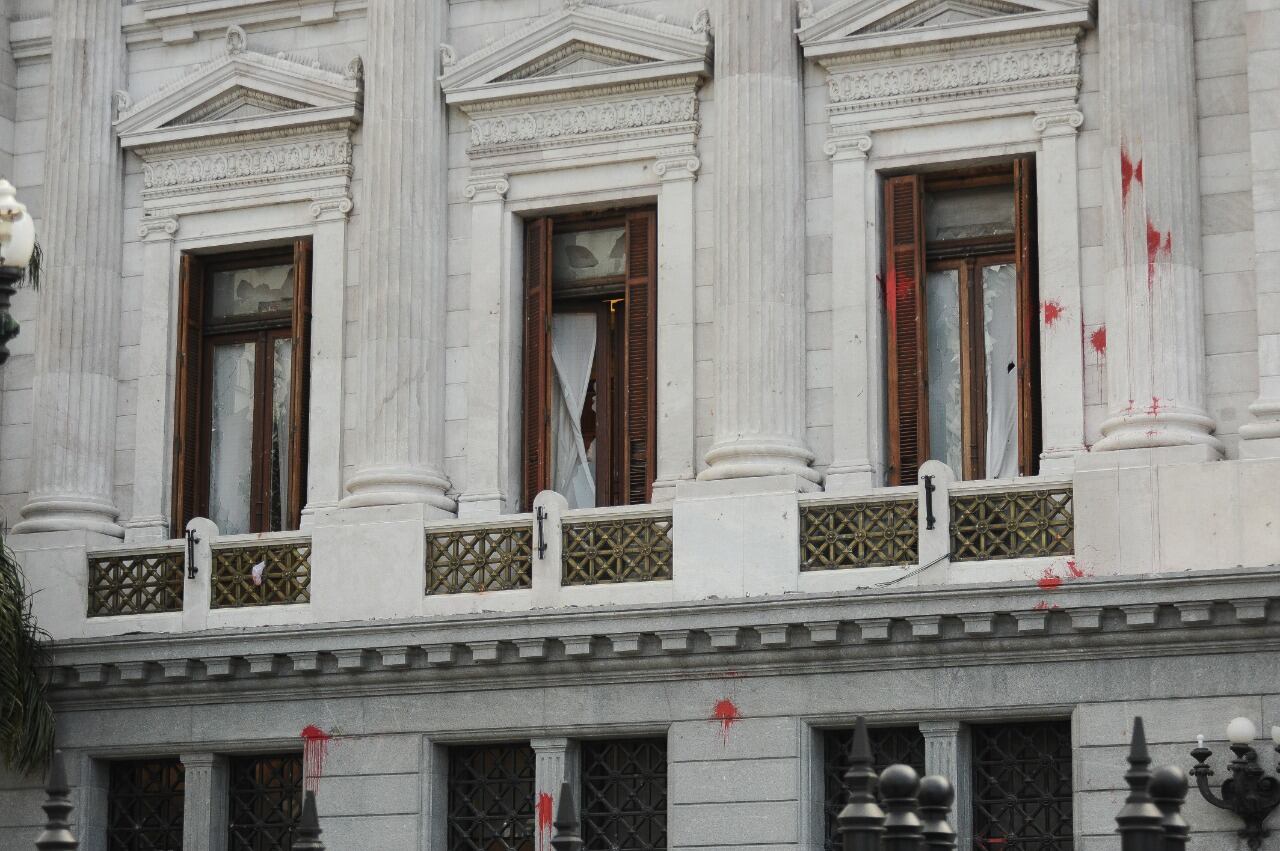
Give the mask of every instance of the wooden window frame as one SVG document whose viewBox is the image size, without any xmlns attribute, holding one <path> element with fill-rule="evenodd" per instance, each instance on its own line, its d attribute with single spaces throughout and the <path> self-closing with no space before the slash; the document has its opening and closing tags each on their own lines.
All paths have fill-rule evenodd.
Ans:
<svg viewBox="0 0 1280 851">
<path fill-rule="evenodd" d="M 289 500 L 281 530 L 297 529 L 305 499 L 307 446 L 306 440 L 309 390 L 311 239 L 299 239 L 290 245 L 204 256 L 183 254 L 181 268 L 172 519 L 176 535 L 193 517 L 208 516 L 211 467 L 213 400 L 212 354 L 216 346 L 251 342 L 255 347 L 255 387 L 250 501 L 250 533 L 269 532 L 270 516 L 267 474 L 270 467 L 274 348 L 275 340 L 291 340 Z M 294 269 L 293 307 L 286 312 L 211 320 L 209 278 L 216 272 L 259 267 L 267 265 L 292 265 Z"/>
<path fill-rule="evenodd" d="M 526 222 L 525 273 L 523 440 L 523 506 L 530 511 L 536 494 L 550 486 L 551 469 L 550 444 L 553 367 L 551 361 L 551 320 L 556 313 L 596 312 L 599 327 L 594 373 L 598 398 L 617 400 L 617 406 L 597 406 L 598 423 L 596 432 L 597 506 L 649 503 L 656 471 L 656 314 L 657 264 L 656 208 L 646 207 L 617 211 L 537 217 Z M 625 227 L 628 258 L 624 274 L 557 284 L 553 279 L 553 237 L 559 233 L 607 229 Z M 622 322 L 622 333 L 609 332 L 613 322 Z M 607 340 L 614 339 L 617 349 L 607 350 Z"/>
<path fill-rule="evenodd" d="M 1034 161 L 1029 156 L 1007 164 L 947 172 L 893 176 L 885 179 L 885 288 L 887 359 L 889 485 L 913 485 L 920 464 L 930 455 L 928 364 L 927 281 L 929 273 L 949 269 L 957 270 L 961 347 L 962 420 L 964 439 L 962 479 L 985 479 L 986 397 L 985 349 L 979 312 L 982 304 L 982 268 L 1012 262 L 1017 272 L 1018 410 L 1017 423 L 1019 476 L 1036 475 L 1040 451 L 1039 318 L 1035 255 Z M 925 226 L 926 194 L 931 192 L 1008 185 L 1013 196 L 1015 224 L 1012 234 L 929 243 Z"/>
</svg>

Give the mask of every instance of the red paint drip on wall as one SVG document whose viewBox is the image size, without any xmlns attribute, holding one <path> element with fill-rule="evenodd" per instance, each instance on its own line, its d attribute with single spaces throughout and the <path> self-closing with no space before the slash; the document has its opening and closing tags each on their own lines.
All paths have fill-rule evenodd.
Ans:
<svg viewBox="0 0 1280 851">
<path fill-rule="evenodd" d="M 551 794 L 542 792 L 537 795 L 535 810 L 536 814 L 536 822 L 540 847 L 544 849 L 549 845 L 553 825 L 554 803 Z"/>
<path fill-rule="evenodd" d="M 1154 286 L 1156 265 L 1162 260 L 1166 261 L 1171 257 L 1172 243 L 1172 236 L 1171 232 L 1160 231 L 1148 218 L 1147 228 L 1148 289 L 1150 293 Z"/>
<path fill-rule="evenodd" d="M 1055 604 L 1051 605 L 1046 601 L 1041 600 L 1034 608 L 1034 610 L 1048 610 L 1052 609 L 1056 610 L 1060 607 Z"/>
<path fill-rule="evenodd" d="M 1056 321 L 1062 317 L 1064 310 L 1057 300 L 1051 300 L 1043 303 L 1042 306 L 1044 324 L 1048 327 L 1052 327 Z"/>
<path fill-rule="evenodd" d="M 1126 148 L 1122 146 L 1121 153 L 1122 199 L 1126 205 L 1132 185 L 1135 181 L 1140 184 L 1144 182 L 1143 167 L 1143 160 L 1138 160 L 1135 164 L 1130 157 Z"/>
<path fill-rule="evenodd" d="M 733 723 L 739 720 L 741 716 L 738 708 L 732 700 L 725 698 L 717 702 L 713 710 L 712 719 L 720 722 L 721 726 L 720 734 L 723 742 L 727 745 L 730 729 Z"/>
<path fill-rule="evenodd" d="M 1106 356 L 1107 340 L 1107 331 L 1106 326 L 1101 326 L 1090 335 L 1090 344 L 1094 351 L 1100 358 Z"/>
<path fill-rule="evenodd" d="M 1051 568 L 1046 568 L 1042 577 L 1038 580 L 1037 585 L 1043 590 L 1055 590 L 1061 587 L 1064 581 L 1063 578 L 1056 575 Z"/>
<path fill-rule="evenodd" d="M 1066 563 L 1066 567 L 1068 571 L 1073 578 L 1082 578 L 1086 576 L 1085 571 L 1078 566 L 1075 559 L 1069 559 Z"/>
<path fill-rule="evenodd" d="M 1161 411 L 1161 400 L 1157 397 L 1152 396 L 1151 405 L 1146 409 L 1145 413 L 1153 416 L 1158 415 Z"/>
<path fill-rule="evenodd" d="M 324 764 L 332 737 L 315 725 L 307 725 L 300 734 L 303 741 L 305 789 L 315 792 L 323 772 Z"/>
</svg>

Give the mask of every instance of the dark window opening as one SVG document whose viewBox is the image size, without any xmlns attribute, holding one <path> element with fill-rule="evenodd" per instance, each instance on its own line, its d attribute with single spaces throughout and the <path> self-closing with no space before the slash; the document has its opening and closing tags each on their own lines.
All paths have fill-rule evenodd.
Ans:
<svg viewBox="0 0 1280 851">
<path fill-rule="evenodd" d="M 184 794 L 184 771 L 182 763 L 176 758 L 151 759 L 111 762 L 108 771 L 108 798 L 107 851 L 180 851 L 183 842 Z"/>
<path fill-rule="evenodd" d="M 824 731 L 823 735 L 824 769 L 824 848 L 828 851 L 840 851 L 841 845 L 837 837 L 837 816 L 847 803 L 849 790 L 843 777 L 849 768 L 853 739 L 853 729 Z M 892 764 L 905 764 L 915 769 L 922 777 L 925 773 L 925 741 L 918 727 L 912 726 L 868 728 L 874 770 L 879 773 Z"/>
<path fill-rule="evenodd" d="M 665 739 L 637 739 L 583 742 L 581 747 L 582 763 L 581 818 L 585 851 L 650 851 L 667 848 L 667 745 Z"/>
<path fill-rule="evenodd" d="M 294 832 L 300 820 L 303 794 L 303 757 L 297 753 L 280 755 L 237 757 L 230 760 L 229 805 L 229 848 L 233 851 L 291 851 Z"/>
<path fill-rule="evenodd" d="M 534 811 L 535 776 L 535 753 L 528 744 L 500 744 L 449 748 L 448 761 L 448 810 L 447 815 L 448 851 L 533 851 L 535 840 Z"/>
<path fill-rule="evenodd" d="M 973 826 L 975 851 L 1069 851 L 1073 846 L 1072 811 L 1072 761 L 1070 721 L 1049 721 L 973 726 L 972 731 L 973 791 Z"/>
</svg>

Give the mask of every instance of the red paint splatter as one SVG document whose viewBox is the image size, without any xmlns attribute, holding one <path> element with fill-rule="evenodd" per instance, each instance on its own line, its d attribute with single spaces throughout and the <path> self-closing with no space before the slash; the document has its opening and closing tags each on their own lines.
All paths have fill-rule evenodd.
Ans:
<svg viewBox="0 0 1280 851">
<path fill-rule="evenodd" d="M 1055 590 L 1061 587 L 1064 581 L 1062 577 L 1056 575 L 1051 568 L 1046 568 L 1041 578 L 1037 581 L 1037 585 L 1043 590 Z"/>
<path fill-rule="evenodd" d="M 1126 205 L 1134 181 L 1140 184 L 1144 184 L 1143 161 L 1139 159 L 1135 164 L 1130 157 L 1126 148 L 1122 146 L 1121 155 L 1122 199 Z"/>
<path fill-rule="evenodd" d="M 1052 300 L 1042 303 L 1044 325 L 1052 327 L 1056 321 L 1062 317 L 1064 310 L 1057 300 Z"/>
<path fill-rule="evenodd" d="M 1154 416 L 1158 415 L 1161 411 L 1161 400 L 1157 397 L 1152 396 L 1151 405 L 1146 409 L 1145 413 Z"/>
<path fill-rule="evenodd" d="M 730 729 L 733 723 L 740 720 L 741 716 L 738 708 L 732 700 L 725 698 L 717 702 L 713 710 L 712 719 L 720 722 L 721 726 L 720 734 L 723 742 L 727 745 Z"/>
<path fill-rule="evenodd" d="M 1078 566 L 1075 559 L 1069 559 L 1066 563 L 1066 568 L 1073 578 L 1082 578 L 1086 576 L 1085 571 Z"/>
<path fill-rule="evenodd" d="M 1128 400 L 1128 404 L 1123 413 L 1130 415 L 1134 413 L 1135 405 L 1135 400 L 1131 398 Z"/>
<path fill-rule="evenodd" d="M 1152 221 L 1148 218 L 1147 226 L 1148 289 L 1150 293 L 1154 285 L 1156 265 L 1162 260 L 1168 260 L 1171 254 L 1172 246 L 1172 232 L 1164 232 L 1155 227 Z"/>
<path fill-rule="evenodd" d="M 1055 604 L 1051 605 L 1046 601 L 1041 600 L 1034 608 L 1034 610 L 1055 610 L 1059 608 L 1059 606 Z"/>
<path fill-rule="evenodd" d="M 535 809 L 539 843 L 540 847 L 545 849 L 549 843 L 553 826 L 554 810 L 554 803 L 551 793 L 541 792 L 537 796 Z"/>
<path fill-rule="evenodd" d="M 1090 344 L 1095 352 L 1100 358 L 1106 356 L 1107 340 L 1107 330 L 1105 325 L 1095 330 L 1090 336 Z"/>
<path fill-rule="evenodd" d="M 308 725 L 302 730 L 301 735 L 304 751 L 304 768 L 305 788 L 310 791 L 316 791 L 319 780 L 323 773 L 324 764 L 332 737 L 315 725 Z"/>
</svg>

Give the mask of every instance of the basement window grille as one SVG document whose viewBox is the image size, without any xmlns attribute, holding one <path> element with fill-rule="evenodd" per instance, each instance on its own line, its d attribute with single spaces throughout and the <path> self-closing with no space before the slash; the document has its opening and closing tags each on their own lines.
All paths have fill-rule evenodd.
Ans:
<svg viewBox="0 0 1280 851">
<path fill-rule="evenodd" d="M 107 851 L 178 851 L 183 847 L 184 787 L 184 767 L 178 758 L 157 758 L 153 759 L 110 762 L 108 773 L 108 800 Z"/>
<path fill-rule="evenodd" d="M 230 765 L 229 824 L 230 851 L 291 851 L 294 831 L 301 817 L 303 782 L 303 759 L 300 753 L 232 758 Z"/>
<path fill-rule="evenodd" d="M 447 851 L 534 851 L 536 833 L 534 823 L 535 757 L 533 749 L 528 744 L 495 744 L 449 748 L 448 780 Z"/>
<path fill-rule="evenodd" d="M 649 851 L 667 848 L 667 746 L 664 738 L 582 742 L 581 748 L 582 767 L 581 816 L 585 851 Z"/>
<path fill-rule="evenodd" d="M 842 846 L 836 837 L 837 817 L 848 801 L 849 790 L 843 776 L 849 770 L 853 736 L 853 729 L 824 731 L 824 752 L 825 799 L 824 804 L 824 848 L 828 851 L 840 851 Z M 879 773 L 892 764 L 905 764 L 915 769 L 922 777 L 925 773 L 925 741 L 918 727 L 912 726 L 868 728 L 874 770 Z"/>
<path fill-rule="evenodd" d="M 973 792 L 974 851 L 1072 851 L 1072 777 L 1070 723 L 1066 721 L 1050 721 L 972 726 Z"/>
</svg>

